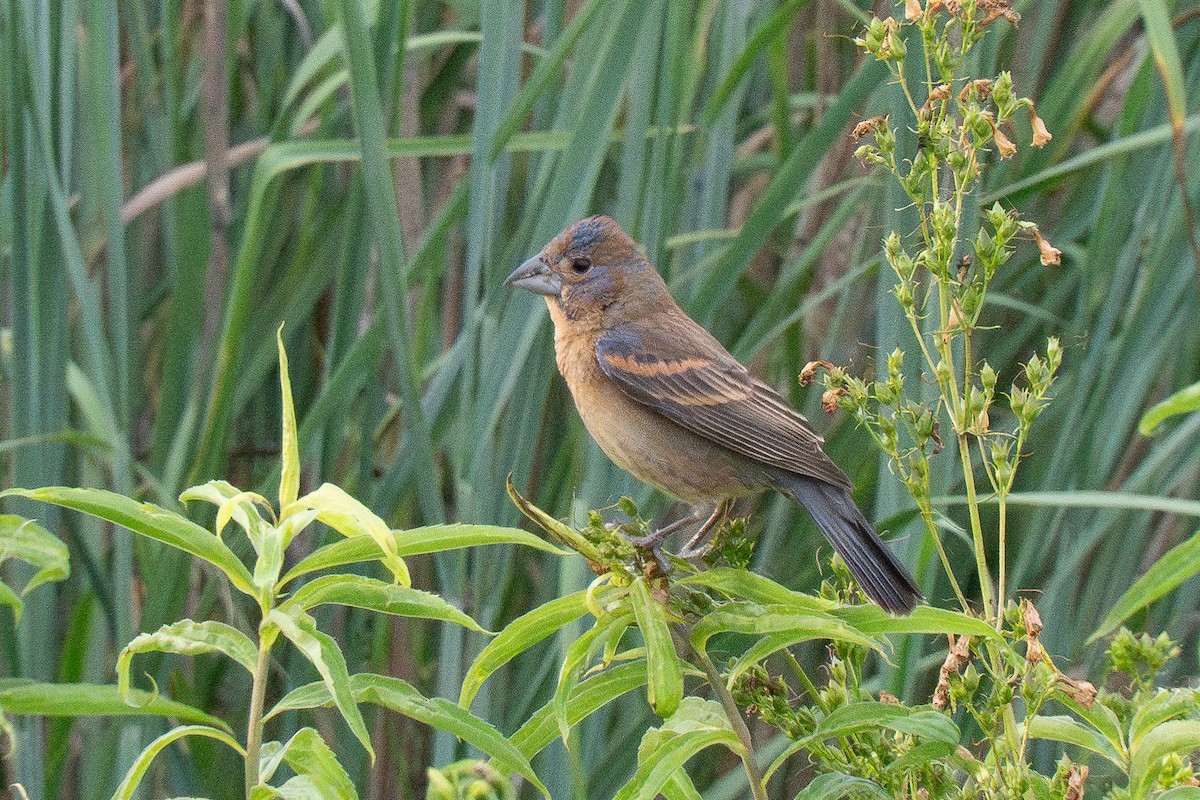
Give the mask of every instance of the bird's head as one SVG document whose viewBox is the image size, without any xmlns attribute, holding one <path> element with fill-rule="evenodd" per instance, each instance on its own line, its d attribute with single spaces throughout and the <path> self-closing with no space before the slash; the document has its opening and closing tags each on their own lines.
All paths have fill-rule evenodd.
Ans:
<svg viewBox="0 0 1200 800">
<path fill-rule="evenodd" d="M 507 284 L 545 296 L 550 304 L 556 304 L 568 320 L 580 322 L 591 320 L 598 322 L 617 316 L 625 320 L 633 319 L 673 301 L 662 278 L 616 221 L 606 216 L 593 216 L 572 224 L 548 243 L 538 255 L 526 261 L 506 279 Z"/>
</svg>

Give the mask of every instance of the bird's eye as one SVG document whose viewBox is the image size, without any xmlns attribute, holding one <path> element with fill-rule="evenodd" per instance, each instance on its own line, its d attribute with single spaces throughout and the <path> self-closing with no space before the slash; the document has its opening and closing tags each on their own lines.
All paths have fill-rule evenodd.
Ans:
<svg viewBox="0 0 1200 800">
<path fill-rule="evenodd" d="M 590 259 L 585 257 L 577 257 L 572 260 L 571 265 L 573 272 L 580 275 L 584 274 L 590 270 L 592 263 Z"/>
</svg>

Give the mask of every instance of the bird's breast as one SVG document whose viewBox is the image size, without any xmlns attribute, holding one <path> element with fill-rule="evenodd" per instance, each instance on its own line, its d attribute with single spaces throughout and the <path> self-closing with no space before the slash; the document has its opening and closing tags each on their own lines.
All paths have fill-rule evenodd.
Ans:
<svg viewBox="0 0 1200 800">
<path fill-rule="evenodd" d="M 614 463 L 640 480 L 671 496 L 690 502 L 695 502 L 739 496 L 761 490 L 763 481 L 760 467 L 739 455 L 693 433 L 624 394 L 601 369 L 595 354 L 595 342 L 591 338 L 564 333 L 556 327 L 556 360 L 583 422 L 592 437 Z"/>
</svg>

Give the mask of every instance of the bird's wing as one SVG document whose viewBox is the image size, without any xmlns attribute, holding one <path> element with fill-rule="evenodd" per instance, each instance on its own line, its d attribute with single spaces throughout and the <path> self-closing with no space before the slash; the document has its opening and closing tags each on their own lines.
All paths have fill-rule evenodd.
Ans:
<svg viewBox="0 0 1200 800">
<path fill-rule="evenodd" d="M 681 314 L 675 315 L 670 326 L 624 325 L 600 335 L 595 350 L 601 370 L 629 397 L 649 407 L 692 432 L 748 458 L 848 489 L 853 488 L 849 479 L 820 449 L 821 438 L 812 431 L 804 417 L 790 407 L 776 391 L 754 378 L 718 342 L 693 321 Z"/>
</svg>

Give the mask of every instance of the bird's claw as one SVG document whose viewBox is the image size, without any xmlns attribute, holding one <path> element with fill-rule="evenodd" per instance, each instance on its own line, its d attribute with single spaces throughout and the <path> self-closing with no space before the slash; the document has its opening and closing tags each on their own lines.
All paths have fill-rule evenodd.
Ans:
<svg viewBox="0 0 1200 800">
<path fill-rule="evenodd" d="M 680 550 L 677 556 L 685 560 L 705 556 L 712 548 L 710 534 L 726 517 L 732 504 L 728 499 L 719 503 L 713 512 Z M 625 539 L 635 546 L 649 550 L 664 574 L 671 572 L 671 562 L 662 549 L 662 545 L 666 538 L 694 521 L 696 517 L 688 516 L 662 527 L 645 536 L 636 537 L 622 534 Z"/>
</svg>

